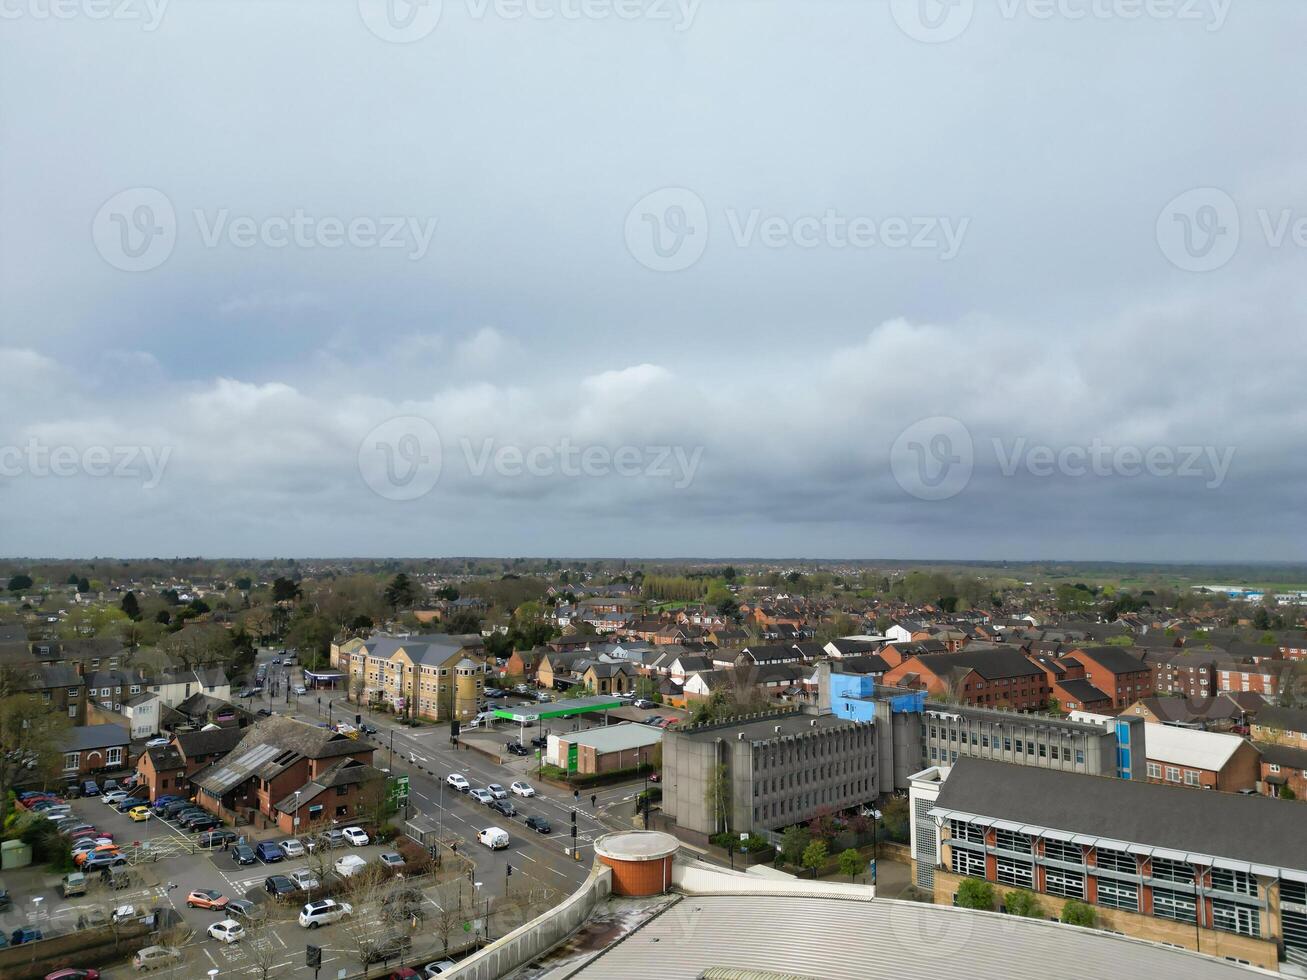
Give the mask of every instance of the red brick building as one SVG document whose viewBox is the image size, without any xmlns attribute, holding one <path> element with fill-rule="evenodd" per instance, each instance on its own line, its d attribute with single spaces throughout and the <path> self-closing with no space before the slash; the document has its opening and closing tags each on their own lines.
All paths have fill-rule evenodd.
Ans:
<svg viewBox="0 0 1307 980">
<path fill-rule="evenodd" d="M 1061 659 L 1064 664 L 1076 663 L 1083 667 L 1086 679 L 1110 698 L 1113 707 L 1120 709 L 1154 693 L 1152 668 L 1140 658 L 1120 647 L 1112 646 L 1096 646 L 1092 647 L 1079 647 L 1064 655 Z"/>
<path fill-rule="evenodd" d="M 947 697 L 965 704 L 1031 711 L 1046 710 L 1052 690 L 1045 671 L 1025 657 L 1019 650 L 1009 647 L 978 648 L 973 646 L 958 652 L 911 657 L 887 671 L 883 678 L 886 685 L 922 688 L 933 694 Z"/>
</svg>

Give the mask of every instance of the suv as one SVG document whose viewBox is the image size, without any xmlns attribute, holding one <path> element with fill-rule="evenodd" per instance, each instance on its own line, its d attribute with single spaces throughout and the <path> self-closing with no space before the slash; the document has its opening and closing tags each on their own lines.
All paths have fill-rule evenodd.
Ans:
<svg viewBox="0 0 1307 980">
<path fill-rule="evenodd" d="M 265 881 L 265 891 L 276 899 L 287 897 L 295 893 L 298 889 L 294 882 L 286 875 L 270 875 Z"/>
<path fill-rule="evenodd" d="M 347 903 L 341 903 L 331 899 L 324 899 L 319 901 L 311 902 L 304 905 L 298 917 L 299 926 L 312 929 L 336 922 L 352 913 L 352 906 Z"/>
<path fill-rule="evenodd" d="M 496 800 L 490 804 L 491 809 L 495 810 L 505 816 L 510 818 L 516 815 L 516 811 L 512 802 L 506 799 Z"/>
<path fill-rule="evenodd" d="M 446 779 L 446 783 L 459 792 L 468 792 L 470 788 L 470 783 L 462 774 L 456 773 L 450 773 Z"/>
</svg>

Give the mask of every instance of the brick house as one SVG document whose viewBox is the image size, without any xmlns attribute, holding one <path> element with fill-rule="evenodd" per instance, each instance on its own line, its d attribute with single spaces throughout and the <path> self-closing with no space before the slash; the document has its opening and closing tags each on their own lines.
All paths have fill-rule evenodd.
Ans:
<svg viewBox="0 0 1307 980">
<path fill-rule="evenodd" d="M 100 772 L 115 772 L 127 766 L 130 741 L 130 734 L 126 728 L 113 724 L 97 724 L 72 727 L 66 735 L 62 747 L 64 776 L 70 778 L 91 776 Z"/>
<path fill-rule="evenodd" d="M 326 781 L 335 786 L 341 777 L 334 770 L 342 761 L 353 760 L 370 770 L 375 747 L 370 743 L 290 718 L 272 716 L 245 730 L 242 739 L 225 757 L 190 777 L 200 806 L 226 819 L 236 814 L 264 825 L 281 824 L 284 804 L 298 791 L 303 799 Z M 300 815 L 337 820 L 355 816 L 359 799 L 358 780 L 346 781 L 357 789 L 341 794 L 341 801 L 321 801 L 316 805 L 323 809 Z M 293 820 L 295 805 L 288 803 Z M 370 779 L 372 773 L 360 773 Z"/>
<path fill-rule="evenodd" d="M 1259 710 L 1251 725 L 1251 737 L 1256 741 L 1307 749 L 1307 710 L 1267 705 Z"/>
<path fill-rule="evenodd" d="M 1286 788 L 1292 791 L 1293 797 L 1299 800 L 1307 800 L 1307 749 L 1261 742 L 1258 746 L 1261 753 L 1261 791 L 1265 796 L 1282 797 Z"/>
<path fill-rule="evenodd" d="M 1045 710 L 1052 692 L 1045 671 L 1028 659 L 1016 648 L 995 647 L 987 649 L 972 647 L 956 653 L 911 657 L 889 670 L 884 677 L 885 685 L 922 688 L 932 694 L 975 706 L 1004 707 L 1015 710 L 1036 711 Z"/>
<path fill-rule="evenodd" d="M 177 734 L 168 746 L 159 746 L 146 750 L 137 762 L 137 769 L 152 801 L 163 795 L 173 794 L 189 796 L 192 791 L 190 777 L 218 762 L 244 738 L 246 732 L 238 727 L 210 729 Z"/>
<path fill-rule="evenodd" d="M 530 650 L 526 651 L 514 650 L 512 654 L 508 657 L 504 668 L 506 677 L 521 677 L 528 683 L 534 682 L 536 678 L 536 673 L 541 662 L 542 652 L 538 650 Z"/>
<path fill-rule="evenodd" d="M 1147 780 L 1151 782 L 1232 792 L 1255 789 L 1261 777 L 1261 754 L 1253 743 L 1237 735 L 1197 730 L 1166 725 L 1148 725 L 1146 734 Z"/>
<path fill-rule="evenodd" d="M 1104 692 L 1095 687 L 1087 678 L 1070 678 L 1054 681 L 1051 685 L 1051 697 L 1058 702 L 1059 708 L 1068 712 L 1078 710 L 1094 712 L 1109 711 L 1112 706 L 1110 697 Z"/>
<path fill-rule="evenodd" d="M 1139 699 L 1154 694 L 1152 669 L 1140 658 L 1117 646 L 1094 646 L 1090 647 L 1078 647 L 1060 658 L 1063 663 L 1077 663 L 1084 668 L 1085 676 L 1097 688 L 1109 696 L 1113 707 L 1124 708 Z"/>
</svg>

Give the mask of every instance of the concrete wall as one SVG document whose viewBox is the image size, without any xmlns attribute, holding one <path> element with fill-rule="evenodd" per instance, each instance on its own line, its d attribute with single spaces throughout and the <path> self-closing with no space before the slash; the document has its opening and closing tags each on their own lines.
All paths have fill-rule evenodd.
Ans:
<svg viewBox="0 0 1307 980">
<path fill-rule="evenodd" d="M 869 901 L 875 898 L 875 886 L 839 882 L 814 881 L 795 878 L 781 879 L 722 868 L 695 860 L 678 860 L 673 869 L 673 882 L 676 887 L 689 894 L 723 894 L 778 895 L 862 901 Z"/>
<path fill-rule="evenodd" d="M 714 834 L 712 810 L 707 799 L 708 779 L 714 767 L 717 748 L 714 742 L 691 739 L 669 731 L 663 739 L 663 797 L 661 803 L 663 813 L 674 818 L 679 826 L 703 834 Z"/>
<path fill-rule="evenodd" d="M 494 980 L 511 972 L 543 954 L 565 940 L 588 919 L 595 907 L 611 893 L 611 870 L 603 866 L 596 866 L 582 886 L 561 904 L 492 943 L 476 954 L 460 962 L 457 968 L 441 975 L 458 980 Z"/>
</svg>

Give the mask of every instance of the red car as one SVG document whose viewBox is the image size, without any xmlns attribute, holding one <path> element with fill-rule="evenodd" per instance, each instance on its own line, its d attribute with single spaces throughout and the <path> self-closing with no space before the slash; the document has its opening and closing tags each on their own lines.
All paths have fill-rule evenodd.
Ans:
<svg viewBox="0 0 1307 980">
<path fill-rule="evenodd" d="M 191 908 L 201 908 L 215 910 L 220 910 L 226 907 L 228 899 L 215 890 L 196 890 L 188 894 L 186 901 L 187 906 Z"/>
<path fill-rule="evenodd" d="M 100 974 L 98 970 L 92 969 L 86 969 L 66 968 L 47 974 L 43 980 L 99 980 Z"/>
</svg>

